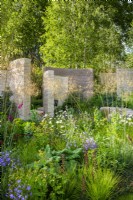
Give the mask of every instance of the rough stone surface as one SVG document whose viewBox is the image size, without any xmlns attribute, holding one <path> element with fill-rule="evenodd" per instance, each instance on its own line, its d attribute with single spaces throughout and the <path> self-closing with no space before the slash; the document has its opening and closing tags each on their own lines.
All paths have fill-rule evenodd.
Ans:
<svg viewBox="0 0 133 200">
<path fill-rule="evenodd" d="M 54 116 L 54 106 L 61 106 L 70 93 L 78 92 L 82 94 L 84 98 L 88 98 L 92 97 L 93 93 L 93 70 L 91 69 L 68 69 L 54 68 L 48 67 L 44 69 L 43 80 L 43 102 L 45 114 L 46 113 L 50 114 L 50 116 Z"/>
<path fill-rule="evenodd" d="M 58 106 L 61 106 L 67 97 L 68 95 L 68 77 L 54 76 L 54 100 L 55 100 L 59 101 L 57 103 Z"/>
<path fill-rule="evenodd" d="M 69 69 L 57 68 L 47 67 L 43 70 L 45 71 L 49 70 L 53 70 L 55 76 L 68 77 L 68 92 L 78 92 L 82 93 L 82 94 L 84 98 L 89 98 L 93 96 L 93 89 L 94 85 L 93 76 L 93 69 Z"/>
<path fill-rule="evenodd" d="M 23 58 L 15 60 L 10 63 L 10 69 L 9 67 L 10 77 L 9 86 L 11 91 L 12 91 L 14 98 L 14 100 L 18 108 L 19 117 L 25 120 L 29 119 L 30 115 L 30 107 L 31 103 L 30 90 L 30 85 L 31 67 L 31 60 L 26 58 Z M 20 109 L 19 109 L 18 105 L 22 105 Z"/>
<path fill-rule="evenodd" d="M 54 71 L 52 70 L 48 70 L 50 71 L 46 71 L 43 75 L 43 102 L 44 112 L 48 114 L 52 117 L 54 116 Z"/>
<path fill-rule="evenodd" d="M 112 114 L 114 114 L 118 113 L 122 116 L 127 116 L 125 117 L 132 116 L 133 116 L 133 110 L 131 109 L 126 108 L 114 107 L 101 107 L 100 110 L 103 114 L 104 112 L 104 114 L 107 118 L 111 117 Z"/>
<path fill-rule="evenodd" d="M 43 113 L 44 109 L 43 107 L 41 107 L 37 108 L 38 111 L 42 111 Z"/>
</svg>

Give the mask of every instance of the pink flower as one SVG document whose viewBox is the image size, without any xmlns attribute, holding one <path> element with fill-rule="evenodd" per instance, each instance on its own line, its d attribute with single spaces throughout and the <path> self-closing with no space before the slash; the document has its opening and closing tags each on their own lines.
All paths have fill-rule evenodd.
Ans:
<svg viewBox="0 0 133 200">
<path fill-rule="evenodd" d="M 21 109 L 23 105 L 23 102 L 18 105 L 18 109 Z"/>
</svg>

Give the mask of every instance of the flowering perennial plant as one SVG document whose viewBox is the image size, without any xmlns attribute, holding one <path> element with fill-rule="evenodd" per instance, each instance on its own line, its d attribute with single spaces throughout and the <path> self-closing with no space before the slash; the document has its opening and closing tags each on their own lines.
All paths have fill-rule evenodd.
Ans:
<svg viewBox="0 0 133 200">
<path fill-rule="evenodd" d="M 8 121 L 12 122 L 14 118 L 12 115 L 8 115 Z"/>
<path fill-rule="evenodd" d="M 21 180 L 17 180 L 15 184 L 10 183 L 9 185 L 8 183 L 9 188 L 8 189 L 8 193 L 7 191 L 6 197 L 11 198 L 9 199 L 20 200 L 26 200 L 30 197 L 28 196 L 32 196 L 31 187 L 29 185 L 25 185 L 21 183 Z M 13 185 L 16 187 L 12 188 L 12 186 Z"/>
<path fill-rule="evenodd" d="M 129 114 L 131 115 L 125 116 L 127 117 L 123 116 L 120 116 L 119 124 L 125 124 L 123 125 L 133 126 L 133 115 Z"/>
<path fill-rule="evenodd" d="M 4 151 L 0 153 L 0 157 L 1 155 L 0 160 L 0 166 L 2 167 L 6 167 L 10 166 L 11 168 L 10 169 L 14 170 L 15 169 L 20 166 L 21 166 L 20 160 L 15 158 L 12 158 L 11 155 L 11 151 L 5 151 L 4 153 Z"/>
<path fill-rule="evenodd" d="M 96 143 L 92 137 L 91 137 L 87 139 L 86 140 L 84 144 L 84 150 L 87 151 L 90 149 L 96 149 L 97 148 L 97 144 Z"/>
<path fill-rule="evenodd" d="M 18 109 L 21 109 L 23 105 L 23 102 L 18 105 Z"/>
<path fill-rule="evenodd" d="M 1 152 L 0 155 L 1 153 L 0 162 L 0 166 L 5 167 L 10 165 L 11 161 L 10 154 L 12 152 L 6 152 L 8 151 L 4 152 Z"/>
</svg>

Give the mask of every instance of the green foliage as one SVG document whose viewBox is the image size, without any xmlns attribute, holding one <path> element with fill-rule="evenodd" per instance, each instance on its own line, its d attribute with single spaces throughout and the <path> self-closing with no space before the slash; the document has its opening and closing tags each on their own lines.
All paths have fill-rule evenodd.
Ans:
<svg viewBox="0 0 133 200">
<path fill-rule="evenodd" d="M 53 191 L 50 193 L 49 198 L 51 200 L 61 199 L 64 200 L 74 200 L 72 199 L 78 200 L 79 198 L 80 191 L 78 185 L 78 178 L 75 173 L 74 168 L 70 171 L 65 172 L 67 173 L 55 175 L 54 173 L 50 173 L 49 181 L 49 185 L 52 187 Z"/>
<path fill-rule="evenodd" d="M 20 57 L 30 57 L 34 63 L 38 64 L 38 60 L 40 62 L 39 48 L 40 44 L 40 36 L 43 32 L 43 22 L 41 18 L 48 2 L 47 0 L 46 1 L 34 0 L 29 1 L 25 0 L 17 0 L 13 1 L 7 0 L 2 0 L 2 15 L 1 13 L 2 21 L 2 27 L 1 31 L 2 39 L 1 38 L 2 44 L 2 56 L 3 62 L 7 60 L 9 60 Z"/>
<path fill-rule="evenodd" d="M 37 170 L 39 169 L 33 171 L 32 169 L 26 169 L 20 168 L 10 175 L 9 179 L 9 183 L 11 183 L 10 189 L 15 189 L 16 183 L 19 179 L 21 181 L 21 185 L 24 186 L 24 185 L 28 185 L 32 188 L 31 192 L 35 199 L 40 200 L 46 200 L 47 185 L 46 174 L 47 173 L 44 169 L 42 170 Z M 32 196 L 28 198 L 31 199 L 32 199 Z M 26 192 L 25 195 L 27 194 Z"/>
<path fill-rule="evenodd" d="M 36 123 L 39 123 L 41 119 L 41 115 L 40 117 L 39 115 L 35 109 L 34 109 L 30 111 L 30 120 Z"/>
<path fill-rule="evenodd" d="M 22 134 L 30 137 L 30 139 L 21 138 L 14 146 L 8 146 L 8 149 L 12 149 L 12 158 L 20 160 L 20 165 L 16 165 L 15 168 L 8 168 L 7 173 L 2 177 L 3 181 L 2 182 L 4 188 L 7 182 L 11 183 L 11 189 L 15 189 L 17 180 L 21 180 L 22 184 L 31 186 L 32 196 L 28 199 L 56 200 L 60 199 L 64 200 L 81 199 L 79 200 L 92 199 L 100 199 L 99 200 L 115 198 L 126 193 L 132 192 L 132 187 L 133 175 L 132 171 L 133 165 L 133 148 L 132 143 L 133 131 L 133 124 L 125 118 L 121 118 L 117 115 L 113 116 L 110 121 L 103 117 L 99 111 L 95 110 L 90 114 L 86 112 L 82 112 L 78 114 L 73 114 L 69 109 L 65 111 L 59 111 L 53 119 L 47 116 L 39 123 L 37 124 L 31 121 L 25 121 L 18 119 L 14 120 L 14 131 L 23 133 Z M 92 137 L 98 147 L 95 150 L 91 149 L 85 151 L 84 146 L 85 142 Z M 122 178 L 119 180 L 118 175 Z"/>
<path fill-rule="evenodd" d="M 42 46 L 42 51 L 44 55 L 44 61 L 51 64 L 66 67 L 86 67 L 91 66 L 98 67 L 108 65 L 107 61 L 113 62 L 115 60 L 122 50 L 122 42 L 128 38 L 128 32 L 131 27 L 132 15 L 132 4 L 127 1 L 110 1 L 82 2 L 72 1 L 60 2 L 44 0 L 46 1 L 34 0 L 17 0 L 13 1 L 7 0 L 2 0 L 1 7 L 1 31 L 2 61 L 3 65 L 8 66 L 8 61 L 15 58 L 21 57 L 30 57 L 35 65 L 42 65 L 39 50 L 40 46 Z M 46 51 L 44 48 L 46 42 Z M 45 20 L 42 19 L 46 16 Z M 46 35 L 44 35 L 46 29 Z M 53 43 L 55 46 L 53 49 Z M 47 54 L 49 49 L 49 55 Z"/>
<path fill-rule="evenodd" d="M 98 5 L 92 2 L 88 2 L 84 1 L 81 2 L 77 1 L 62 1 L 60 2 L 53 2 L 47 7 L 46 14 L 44 21 L 46 33 L 42 37 L 44 43 L 41 47 L 41 51 L 43 54 L 43 59 L 47 66 L 51 65 L 56 67 L 79 68 L 83 68 L 92 67 L 97 70 L 106 68 L 109 64 L 109 66 L 118 58 L 123 47 L 120 45 L 120 35 L 112 21 L 113 10 L 109 8 L 107 9 L 102 5 L 98 6 Z M 120 46 L 122 47 L 120 51 Z"/>
<path fill-rule="evenodd" d="M 126 59 L 125 63 L 125 67 L 132 68 L 133 68 L 133 53 L 128 53 L 126 56 L 126 57 L 125 61 Z"/>
<path fill-rule="evenodd" d="M 53 125 L 51 121 L 51 119 L 47 118 L 46 119 L 42 121 L 39 125 L 40 126 L 37 126 L 34 134 L 34 138 L 37 146 L 40 150 L 43 146 L 43 148 L 48 144 L 54 143 L 54 141 L 53 141 L 55 137 L 54 133 L 54 129 Z"/>
<path fill-rule="evenodd" d="M 124 99 L 119 97 L 118 97 L 116 93 L 112 93 L 112 94 L 107 93 L 99 94 L 100 93 L 96 94 L 91 98 L 89 102 L 91 108 L 92 107 L 97 107 L 97 108 L 109 106 L 107 107 L 125 107 L 132 108 L 130 101 L 124 101 Z"/>
<path fill-rule="evenodd" d="M 124 0 L 121 0 L 117 1 L 98 1 L 94 2 L 97 3 L 99 5 L 103 4 L 106 8 L 112 7 L 110 8 L 114 10 L 114 16 L 113 14 L 112 18 L 117 27 L 120 27 L 122 34 L 121 36 L 123 41 L 127 39 L 128 34 L 127 34 L 130 27 L 131 27 L 130 23 L 131 25 L 132 17 L 132 1 L 125 0 L 123 1 Z"/>
<path fill-rule="evenodd" d="M 43 107 L 43 104 L 42 95 L 40 99 L 39 95 L 38 97 L 32 97 L 31 99 L 31 103 L 32 109 L 37 109 L 35 108 Z"/>
<path fill-rule="evenodd" d="M 132 19 L 131 26 L 128 32 L 127 47 L 129 48 L 130 52 L 127 53 L 126 57 L 125 61 L 126 59 L 125 66 L 129 68 L 133 68 L 133 21 Z"/>
<path fill-rule="evenodd" d="M 6 116 L 4 117 L 11 115 L 12 115 L 13 119 L 16 115 L 17 117 L 17 110 L 15 105 L 14 102 L 13 103 L 10 99 L 12 95 L 12 92 L 8 89 L 10 88 L 6 88 L 4 92 L 2 92 L 2 96 L 0 96 L 0 112 L 4 112 L 2 113 Z"/>
<path fill-rule="evenodd" d="M 3 146 L 7 147 L 6 146 L 11 144 L 13 137 L 13 129 L 12 122 L 17 115 L 18 115 L 15 103 L 11 101 L 12 94 L 9 90 L 8 87 L 2 94 L 2 96 L 0 96 L 0 139 L 3 145 Z"/>
<path fill-rule="evenodd" d="M 42 89 L 43 75 L 43 71 L 39 66 L 38 68 L 35 64 L 32 68 L 31 79 L 33 83 L 35 88 L 36 94 L 34 93 L 31 98 L 31 101 L 32 109 L 36 109 L 37 107 L 41 107 L 43 106 L 42 93 Z"/>
<path fill-rule="evenodd" d="M 129 195 L 124 195 L 118 198 L 118 200 L 132 200 L 133 198 L 133 194 L 127 194 Z"/>
<path fill-rule="evenodd" d="M 62 110 L 66 110 L 66 108 L 72 112 L 74 114 L 78 114 L 83 112 L 87 112 L 89 113 L 93 112 L 96 108 L 100 109 L 100 107 L 125 107 L 133 109 L 133 101 L 132 94 L 127 97 L 126 99 L 118 97 L 116 93 L 111 93 L 113 94 L 107 93 L 97 93 L 93 95 L 94 96 L 88 99 L 83 99 L 81 95 L 78 93 L 74 93 L 70 95 L 69 95 L 67 99 L 65 101 L 61 107 L 57 107 L 55 111 L 55 112 L 59 113 L 57 112 L 62 109 Z"/>
<path fill-rule="evenodd" d="M 36 122 L 25 122 L 24 125 L 24 137 L 28 139 L 32 136 L 33 136 L 34 133 L 36 128 L 35 123 Z"/>
<path fill-rule="evenodd" d="M 33 135 L 36 127 L 34 122 L 26 122 L 23 120 L 19 118 L 15 118 L 14 120 L 12 115 L 8 115 L 8 117 L 3 115 L 3 113 L 1 113 L 0 118 L 1 116 L 0 131 L 0 137 L 3 144 L 3 148 L 11 147 L 11 146 L 16 144 L 18 141 L 19 140 L 24 139 L 25 141 L 30 139 Z"/>
<path fill-rule="evenodd" d="M 38 153 L 37 147 L 34 141 L 29 141 L 29 145 L 28 142 L 25 142 L 25 144 L 20 141 L 18 144 L 20 145 L 18 147 L 17 145 L 18 151 L 17 151 L 19 154 L 19 158 L 21 162 L 22 166 L 25 166 L 33 162 L 37 159 L 37 151 Z M 16 149 L 16 147 L 14 150 L 15 153 Z M 18 157 L 18 155 L 14 155 L 17 157 Z"/>
<path fill-rule="evenodd" d="M 130 26 L 130 29 L 128 29 L 128 39 L 127 39 L 127 42 L 129 46 L 131 49 L 133 51 L 133 20 L 132 20 L 131 24 L 130 24 L 131 26 Z M 133 52 L 132 53 L 133 53 Z"/>
<path fill-rule="evenodd" d="M 111 117 L 111 122 L 107 122 L 107 120 L 101 117 L 97 111 L 94 114 L 94 127 L 93 125 L 95 136 L 96 134 L 95 139 L 97 140 L 98 144 L 98 149 L 97 156 L 98 162 L 101 166 L 105 166 L 110 168 L 119 173 L 121 173 L 124 169 L 128 169 L 132 168 L 133 159 L 132 144 L 128 139 L 129 134 L 130 136 L 130 130 L 131 130 L 133 130 L 133 126 L 128 125 L 128 121 L 126 118 L 124 124 L 124 118 L 119 118 L 119 115 L 115 115 Z M 132 128 L 129 130 L 127 127 L 128 127 Z M 126 125 L 125 123 L 127 123 L 127 126 Z"/>
<path fill-rule="evenodd" d="M 43 73 L 43 70 L 39 67 L 35 66 L 37 67 L 33 66 L 32 71 L 32 81 L 37 84 L 37 86 L 40 90 L 42 86 Z"/>
<path fill-rule="evenodd" d="M 87 106 L 88 107 L 87 103 L 88 105 L 88 100 L 84 99 L 83 98 L 81 94 L 79 93 L 73 93 L 71 94 L 70 94 L 63 104 L 61 108 L 62 110 L 66 110 L 66 108 L 67 108 L 72 111 L 72 112 L 77 113 L 83 112 L 88 110 Z M 55 111 L 57 110 L 58 112 L 58 109 L 61 109 L 57 107 L 57 109 Z"/>
<path fill-rule="evenodd" d="M 132 199 L 132 194 L 127 196 L 122 197 L 121 195 L 133 192 L 132 186 L 133 180 L 133 119 L 122 117 L 115 115 L 109 121 L 97 110 L 102 106 L 119 106 L 133 108 L 133 100 L 132 95 L 127 99 L 121 99 L 117 98 L 116 94 L 97 94 L 90 99 L 84 100 L 80 94 L 73 94 L 67 99 L 62 107 L 56 113 L 54 118 L 45 115 L 43 119 L 39 117 L 35 110 L 31 110 L 31 120 L 25 121 L 17 118 L 13 119 L 7 117 L 12 113 L 16 117 L 15 107 L 10 101 L 10 94 L 5 92 L 4 99 L 0 97 L 0 128 L 2 151 L 10 151 L 11 157 L 10 164 L 4 168 L 2 166 L 2 188 L 4 193 L 9 192 L 8 189 L 15 191 L 19 180 L 23 195 L 29 195 L 28 200 L 80 200 L 101 200 L 115 198 L 126 199 Z M 84 68 L 92 67 L 98 71 L 106 70 L 113 67 L 113 63 L 120 58 L 123 52 L 123 41 L 125 41 L 132 50 L 132 26 L 130 12 L 130 4 L 125 1 L 105 1 L 101 3 L 100 1 L 61 1 L 21 0 L 2 0 L 1 21 L 2 65 L 8 66 L 8 61 L 15 58 L 22 56 L 31 58 L 34 63 L 34 67 L 32 73 L 32 79 L 36 84 L 37 88 L 41 91 L 42 77 L 42 70 L 36 66 L 41 65 L 39 49 L 43 55 L 43 60 L 47 65 L 51 65 L 59 67 Z M 85 142 L 91 138 L 94 140 L 97 146 L 96 150 L 89 149 L 88 151 L 84 149 Z M 126 56 L 126 66 L 132 68 L 132 52 Z M 25 186 L 30 186 L 32 194 L 25 190 Z M 39 103 L 39 96 L 32 101 Z M 127 34 L 127 40 L 124 39 Z"/>
<path fill-rule="evenodd" d="M 85 173 L 86 181 L 87 189 L 86 187 L 87 197 L 90 198 L 92 200 L 106 200 L 110 198 L 111 198 L 112 195 L 119 182 L 119 178 L 114 173 L 107 169 L 101 170 L 103 169 L 96 169 L 96 170 L 89 168 Z"/>
</svg>

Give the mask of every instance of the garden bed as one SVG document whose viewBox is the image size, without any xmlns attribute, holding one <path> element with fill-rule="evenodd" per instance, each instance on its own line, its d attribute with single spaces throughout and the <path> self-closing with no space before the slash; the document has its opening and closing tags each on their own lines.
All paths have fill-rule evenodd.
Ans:
<svg viewBox="0 0 133 200">
<path fill-rule="evenodd" d="M 119 196 L 129 194 L 132 199 L 133 185 L 133 119 L 121 119 L 118 115 L 114 115 L 110 121 L 103 117 L 101 113 L 97 110 L 92 113 L 83 112 L 75 115 L 70 108 L 64 111 L 60 110 L 53 119 L 46 115 L 41 121 L 35 120 L 33 121 L 24 121 L 20 119 L 14 119 L 12 122 L 8 121 L 1 122 L 1 129 L 3 133 L 3 139 L 1 160 L 2 170 L 2 199 L 23 199 L 35 200 L 40 199 L 45 200 L 68 200 L 75 199 L 83 200 L 87 199 L 94 200 L 118 199 Z M 128 196 L 126 200 L 130 200 Z"/>
</svg>

